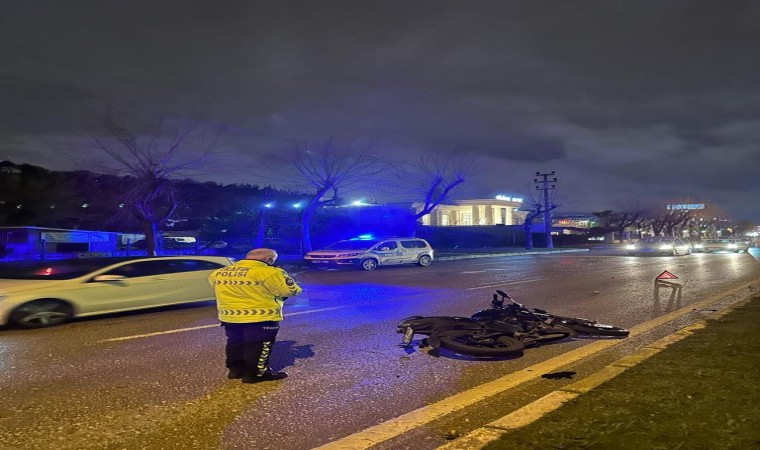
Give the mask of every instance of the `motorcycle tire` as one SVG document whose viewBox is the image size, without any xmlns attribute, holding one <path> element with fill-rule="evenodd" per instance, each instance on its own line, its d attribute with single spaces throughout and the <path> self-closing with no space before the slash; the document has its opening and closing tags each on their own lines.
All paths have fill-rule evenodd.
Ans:
<svg viewBox="0 0 760 450">
<path fill-rule="evenodd" d="M 428 339 L 428 343 L 434 348 L 444 348 L 459 354 L 480 357 L 495 357 L 516 356 L 521 354 L 526 347 L 520 340 L 504 335 L 499 335 L 493 338 L 479 339 L 473 334 L 472 330 L 453 330 L 434 333 Z"/>
</svg>

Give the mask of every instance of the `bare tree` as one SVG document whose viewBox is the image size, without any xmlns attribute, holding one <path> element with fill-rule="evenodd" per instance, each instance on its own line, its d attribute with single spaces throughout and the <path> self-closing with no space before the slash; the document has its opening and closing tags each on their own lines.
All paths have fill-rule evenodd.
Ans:
<svg viewBox="0 0 760 450">
<path fill-rule="evenodd" d="M 688 223 L 692 216 L 692 212 L 688 210 L 669 209 L 662 213 L 651 217 L 649 221 L 649 225 L 654 236 L 664 235 L 671 236 L 675 236 L 677 232 L 680 232 L 681 228 Z"/>
<path fill-rule="evenodd" d="M 687 226 L 691 236 L 696 236 L 708 238 L 714 238 L 718 236 L 718 230 L 720 227 L 721 221 L 726 219 L 727 215 L 720 207 L 713 203 L 708 203 L 704 205 L 704 209 L 700 209 L 692 210 L 692 214 Z"/>
<path fill-rule="evenodd" d="M 614 232 L 622 242 L 629 239 L 625 232 L 628 227 L 640 225 L 650 208 L 637 205 L 635 203 L 630 206 L 619 211 L 607 210 L 591 213 L 597 218 L 599 223 L 602 227 Z"/>
<path fill-rule="evenodd" d="M 318 208 L 336 203 L 341 195 L 372 184 L 377 175 L 388 169 L 378 156 L 372 153 L 372 144 L 361 146 L 352 143 L 341 147 L 331 139 L 319 144 L 308 143 L 296 145 L 291 154 L 290 164 L 296 171 L 296 178 L 288 179 L 295 184 L 295 188 L 309 193 L 309 197 L 301 211 L 301 251 L 304 253 L 312 250 L 310 227 L 311 219 Z"/>
<path fill-rule="evenodd" d="M 209 158 L 223 129 L 219 128 L 211 132 L 193 126 L 175 127 L 162 117 L 154 122 L 138 122 L 108 114 L 100 123 L 99 131 L 90 133 L 94 147 L 110 157 L 112 163 L 106 166 L 131 179 L 124 200 L 126 209 L 142 224 L 146 237 L 148 255 L 156 255 L 159 244 L 159 224 L 171 216 L 177 207 L 176 194 L 173 184 L 173 180 L 200 172 Z"/>
<path fill-rule="evenodd" d="M 461 157 L 422 156 L 417 162 L 392 162 L 373 153 L 373 144 L 360 146 L 353 143 L 342 148 L 331 139 L 321 144 L 297 144 L 289 159 L 276 161 L 273 167 L 268 167 L 269 175 L 262 175 L 274 184 L 288 184 L 290 189 L 310 193 L 309 199 L 303 207 L 301 215 L 302 252 L 311 251 L 310 220 L 318 208 L 337 203 L 346 193 L 360 189 L 382 190 L 387 193 L 400 194 L 423 199 L 422 207 L 409 216 L 408 221 L 412 226 L 418 219 L 431 212 L 435 207 L 448 198 L 452 190 L 465 181 L 467 169 L 472 165 L 472 160 Z M 295 174 L 286 174 L 275 167 L 284 163 L 295 170 Z"/>
<path fill-rule="evenodd" d="M 431 213 L 438 206 L 450 198 L 452 191 L 464 183 L 475 164 L 473 159 L 462 154 L 445 156 L 441 155 L 425 154 L 413 162 L 402 161 L 393 165 L 393 186 L 386 186 L 387 191 L 414 199 L 416 208 L 407 221 L 410 234 L 414 234 L 415 225 L 419 219 Z"/>
<path fill-rule="evenodd" d="M 396 168 L 396 173 L 401 185 L 406 186 L 416 196 L 423 199 L 421 208 L 415 212 L 413 218 L 415 222 L 419 219 L 430 213 L 440 204 L 450 198 L 451 191 L 465 182 L 469 171 L 473 163 L 471 159 L 455 155 L 444 156 L 436 155 L 423 155 L 414 163 L 403 163 Z"/>
</svg>

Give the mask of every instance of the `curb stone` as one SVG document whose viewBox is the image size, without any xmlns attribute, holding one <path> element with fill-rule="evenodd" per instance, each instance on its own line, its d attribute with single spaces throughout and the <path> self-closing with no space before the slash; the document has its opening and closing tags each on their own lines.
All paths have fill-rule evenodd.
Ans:
<svg viewBox="0 0 760 450">
<path fill-rule="evenodd" d="M 495 441 L 511 431 L 533 423 L 549 413 L 558 409 L 566 402 L 594 389 L 670 346 L 675 343 L 706 327 L 709 320 L 719 319 L 735 309 L 742 307 L 751 301 L 751 295 L 711 314 L 707 318 L 699 320 L 693 324 L 680 329 L 669 335 L 652 343 L 582 379 L 550 393 L 527 405 L 481 427 L 456 440 L 438 447 L 437 450 L 478 450 Z"/>
</svg>

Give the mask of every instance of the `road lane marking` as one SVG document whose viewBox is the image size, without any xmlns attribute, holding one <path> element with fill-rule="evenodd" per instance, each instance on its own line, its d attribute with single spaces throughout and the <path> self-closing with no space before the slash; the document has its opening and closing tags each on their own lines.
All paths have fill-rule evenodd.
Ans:
<svg viewBox="0 0 760 450">
<path fill-rule="evenodd" d="M 501 286 L 511 285 L 525 283 L 534 282 L 539 281 L 544 279 L 542 278 L 531 278 L 527 279 L 509 282 L 490 283 L 488 284 L 474 287 L 466 288 L 466 290 L 472 290 L 497 288 Z"/>
<path fill-rule="evenodd" d="M 142 334 L 105 339 L 96 341 L 96 343 L 116 342 L 136 339 L 168 334 L 172 334 L 198 330 L 216 327 L 220 326 L 219 322 L 215 324 L 169 330 L 165 331 Z M 288 317 L 297 315 L 313 313 L 331 310 L 341 309 L 350 307 L 350 305 L 317 309 L 314 310 L 302 311 L 285 314 L 284 316 Z"/>
<path fill-rule="evenodd" d="M 369 448 L 396 437 L 497 394 L 504 392 L 537 378 L 542 374 L 552 372 L 602 351 L 627 342 L 626 339 L 614 339 L 596 341 L 521 370 L 478 386 L 358 432 L 317 447 L 311 450 L 354 450 L 358 448 Z M 638 336 L 713 304 L 733 298 L 736 301 L 756 294 L 760 289 L 760 279 L 756 279 L 737 287 L 683 307 L 630 328 L 630 337 Z"/>
<path fill-rule="evenodd" d="M 363 448 L 369 448 L 457 411 L 505 391 L 537 378 L 542 374 L 552 372 L 571 363 L 581 360 L 607 348 L 620 344 L 621 340 L 596 341 L 579 348 L 510 374 L 467 390 L 364 430 L 318 447 L 312 450 L 353 450 Z"/>
</svg>

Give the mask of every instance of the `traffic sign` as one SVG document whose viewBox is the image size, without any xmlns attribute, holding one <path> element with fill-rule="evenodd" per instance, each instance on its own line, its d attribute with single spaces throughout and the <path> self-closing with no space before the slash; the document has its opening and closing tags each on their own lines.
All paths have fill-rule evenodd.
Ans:
<svg viewBox="0 0 760 450">
<path fill-rule="evenodd" d="M 678 277 L 666 270 L 656 277 L 656 280 L 673 279 L 677 279 Z"/>
</svg>

